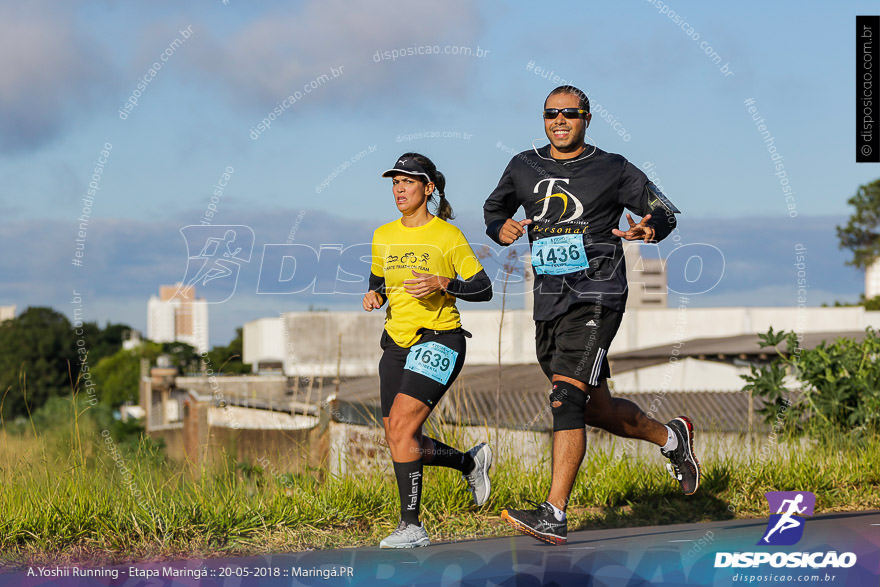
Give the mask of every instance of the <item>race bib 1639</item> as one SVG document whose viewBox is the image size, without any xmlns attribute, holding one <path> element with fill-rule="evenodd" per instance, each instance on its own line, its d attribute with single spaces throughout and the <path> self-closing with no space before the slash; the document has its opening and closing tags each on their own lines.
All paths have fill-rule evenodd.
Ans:
<svg viewBox="0 0 880 587">
<path fill-rule="evenodd" d="M 448 382 L 456 363 L 458 352 L 436 342 L 430 341 L 411 346 L 404 368 L 430 378 L 444 385 Z"/>
</svg>

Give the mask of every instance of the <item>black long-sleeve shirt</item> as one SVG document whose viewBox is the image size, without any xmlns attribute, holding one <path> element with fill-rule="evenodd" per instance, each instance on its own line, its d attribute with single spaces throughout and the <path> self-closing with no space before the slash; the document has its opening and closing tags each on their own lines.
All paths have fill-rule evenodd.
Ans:
<svg viewBox="0 0 880 587">
<path fill-rule="evenodd" d="M 451 279 L 447 285 L 446 292 L 464 301 L 474 302 L 491 301 L 493 294 L 492 283 L 483 269 L 469 279 Z M 369 279 L 369 290 L 376 291 L 382 298 L 383 305 L 387 298 L 385 291 L 385 282 L 384 278 L 371 273 Z"/>
<path fill-rule="evenodd" d="M 521 152 L 512 158 L 495 189 L 483 205 L 488 236 L 500 244 L 499 229 L 521 206 L 532 223 L 527 227 L 535 276 L 534 320 L 549 320 L 561 315 L 576 303 L 595 302 L 620 312 L 625 310 L 627 294 L 626 273 L 621 239 L 611 233 L 618 226 L 625 208 L 640 216 L 651 214 L 648 224 L 655 230 L 655 241 L 663 240 L 675 227 L 677 210 L 648 179 L 646 175 L 621 156 L 590 147 L 579 157 L 566 160 L 551 159 L 549 145 L 540 149 Z"/>
</svg>

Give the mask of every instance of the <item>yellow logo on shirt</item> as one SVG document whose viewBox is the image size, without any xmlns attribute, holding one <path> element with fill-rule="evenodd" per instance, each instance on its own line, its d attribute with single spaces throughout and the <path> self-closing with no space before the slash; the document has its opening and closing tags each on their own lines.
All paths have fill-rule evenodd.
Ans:
<svg viewBox="0 0 880 587">
<path fill-rule="evenodd" d="M 563 199 L 563 211 L 561 216 L 565 214 L 566 210 L 567 210 L 568 200 L 567 196 L 563 193 L 556 193 L 544 197 L 536 201 L 539 202 L 538 203 L 548 199 L 557 197 Z"/>
<path fill-rule="evenodd" d="M 548 182 L 544 197 L 536 201 L 536 203 L 545 202 L 541 213 L 533 220 L 538 221 L 543 219 L 548 215 L 550 204 L 552 198 L 560 198 L 563 202 L 563 210 L 557 219 L 556 224 L 567 222 L 578 219 L 583 216 L 584 211 L 583 205 L 578 198 L 560 186 L 555 189 L 560 190 L 554 193 L 555 183 L 569 183 L 569 180 L 565 178 L 548 178 L 540 180 L 536 184 L 533 193 L 538 194 L 541 183 Z M 573 203 L 574 208 L 571 214 L 568 218 L 564 218 L 568 208 L 569 200 Z"/>
</svg>

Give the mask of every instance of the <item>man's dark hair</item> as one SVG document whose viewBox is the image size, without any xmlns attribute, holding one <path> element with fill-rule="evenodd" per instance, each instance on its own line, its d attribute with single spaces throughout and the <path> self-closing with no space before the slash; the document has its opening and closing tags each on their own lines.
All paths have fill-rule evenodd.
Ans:
<svg viewBox="0 0 880 587">
<path fill-rule="evenodd" d="M 545 100 L 545 107 L 547 100 L 551 96 L 558 94 L 571 94 L 579 98 L 578 108 L 590 112 L 590 107 L 589 100 L 586 94 L 577 87 L 569 85 L 564 85 L 556 88 L 550 92 Z"/>
</svg>

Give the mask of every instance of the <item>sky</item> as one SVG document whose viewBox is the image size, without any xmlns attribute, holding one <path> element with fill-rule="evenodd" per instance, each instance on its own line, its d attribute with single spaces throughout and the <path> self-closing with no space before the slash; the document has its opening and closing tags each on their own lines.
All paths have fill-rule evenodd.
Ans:
<svg viewBox="0 0 880 587">
<path fill-rule="evenodd" d="M 191 3 L 3 2 L 0 9 L 0 230 L 7 252 L 0 261 L 0 305 L 50 306 L 71 316 L 76 293 L 86 320 L 124 322 L 146 332 L 146 301 L 161 286 L 193 276 L 193 259 L 206 238 L 236 226 L 241 251 L 228 262 L 235 276 L 224 288 L 208 289 L 211 344 L 226 344 L 244 322 L 296 309 L 358 310 L 365 266 L 358 255 L 375 227 L 397 217 L 387 181 L 379 176 L 405 151 L 425 152 L 447 176 L 447 194 L 463 230 L 475 247 L 488 241 L 482 230 L 482 204 L 513 154 L 545 143 L 540 113 L 544 96 L 557 85 L 570 82 L 589 92 L 593 114 L 588 140 L 607 151 L 620 153 L 646 172 L 681 210 L 678 239 L 646 253 L 677 258 L 670 266 L 671 305 L 679 292 L 691 288 L 690 305 L 796 305 L 799 269 L 809 282 L 808 305 L 856 300 L 863 289 L 863 274 L 844 264 L 848 254 L 838 249 L 834 227 L 851 213 L 846 203 L 859 186 L 879 178 L 880 166 L 855 163 L 855 15 L 877 12 L 873 2 L 590 2 L 559 1 L 547 7 L 501 0 L 426 2 L 317 0 L 247 3 L 237 0 Z M 270 288 L 296 270 L 272 264 L 266 252 L 283 243 L 323 250 L 312 286 Z M 697 257 L 705 271 L 695 277 L 685 258 Z"/>
</svg>

